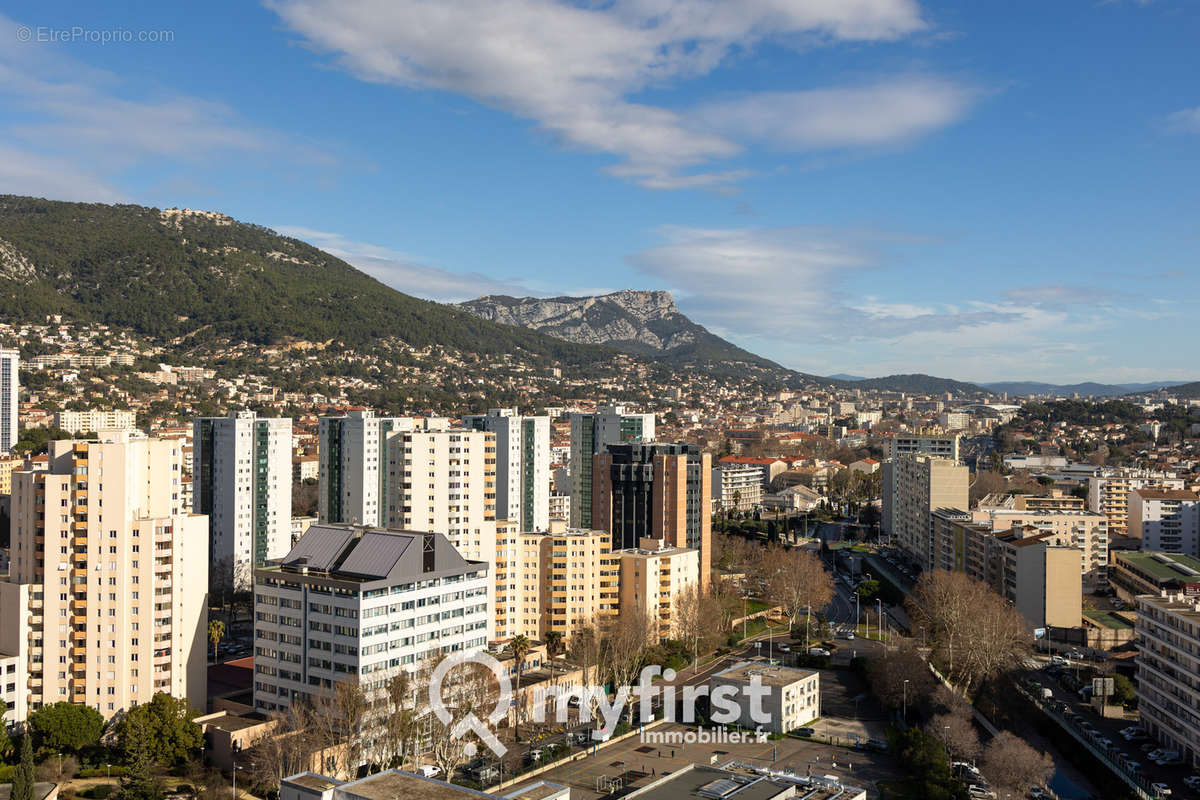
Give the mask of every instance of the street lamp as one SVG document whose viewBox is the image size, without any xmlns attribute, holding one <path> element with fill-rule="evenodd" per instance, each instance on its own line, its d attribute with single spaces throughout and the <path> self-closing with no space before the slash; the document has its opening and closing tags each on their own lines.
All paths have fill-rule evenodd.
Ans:
<svg viewBox="0 0 1200 800">
<path fill-rule="evenodd" d="M 237 800 L 236 783 L 236 777 L 237 771 L 242 768 L 234 763 L 232 778 L 232 794 L 233 800 Z"/>
<path fill-rule="evenodd" d="M 111 764 L 107 763 L 106 764 L 106 779 L 111 779 Z"/>
<path fill-rule="evenodd" d="M 907 722 L 907 687 L 909 683 L 909 679 L 904 679 L 903 684 L 903 719 L 906 724 Z"/>
</svg>

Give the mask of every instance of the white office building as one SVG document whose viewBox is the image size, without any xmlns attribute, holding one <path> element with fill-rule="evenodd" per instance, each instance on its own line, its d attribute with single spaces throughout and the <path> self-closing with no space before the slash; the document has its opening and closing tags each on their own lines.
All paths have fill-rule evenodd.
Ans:
<svg viewBox="0 0 1200 800">
<path fill-rule="evenodd" d="M 215 570 L 232 566 L 235 586 L 249 588 L 253 569 L 285 554 L 290 546 L 292 470 L 291 456 L 292 422 L 290 418 L 257 418 L 253 412 L 245 411 L 218 418 L 199 418 L 193 424 L 193 504 L 195 512 L 209 516 L 211 562 Z"/>
<path fill-rule="evenodd" d="M 736 688 L 736 694 L 729 699 L 738 704 L 740 715 L 736 725 L 752 730 L 759 728 L 775 733 L 786 733 L 809 724 L 820 716 L 819 672 L 812 670 L 772 665 L 758 661 L 738 663 L 715 674 L 709 680 L 710 699 L 718 689 Z M 754 700 L 750 687 L 761 683 L 763 694 L 759 708 L 768 719 L 755 719 Z"/>
<path fill-rule="evenodd" d="M 488 642 L 490 621 L 488 564 L 463 558 L 442 534 L 387 530 L 356 526 L 313 525 L 280 562 L 254 570 L 255 617 L 254 708 L 269 712 L 330 689 L 335 682 L 356 678 L 368 692 L 383 689 L 389 679 L 401 670 L 414 671 L 443 654 L 482 650 Z"/>
<path fill-rule="evenodd" d="M 654 413 L 628 413 L 623 405 L 602 406 L 594 413 L 574 413 L 570 415 L 571 443 L 570 458 L 571 514 L 570 523 L 572 528 L 592 528 L 592 455 L 603 452 L 608 444 L 631 441 L 650 441 L 654 440 L 656 419 Z"/>
<path fill-rule="evenodd" d="M 19 351 L 12 349 L 0 349 L 0 454 L 9 454 L 18 440 L 19 383 Z"/>
<path fill-rule="evenodd" d="M 464 417 L 464 427 L 495 433 L 496 439 L 496 517 L 516 523 L 520 531 L 544 531 L 548 529 L 550 516 L 550 418 L 546 416 L 521 416 L 513 409 L 489 409 L 488 414 Z"/>
<path fill-rule="evenodd" d="M 387 526 L 387 438 L 394 431 L 410 431 L 415 427 L 412 418 L 376 416 L 373 411 L 351 411 L 346 416 L 322 417 L 319 421 L 318 470 L 318 517 L 321 522 Z"/>
</svg>

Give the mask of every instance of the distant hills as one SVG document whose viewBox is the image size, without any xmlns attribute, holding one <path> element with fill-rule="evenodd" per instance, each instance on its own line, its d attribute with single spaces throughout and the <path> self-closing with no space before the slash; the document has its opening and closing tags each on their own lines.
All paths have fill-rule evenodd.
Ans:
<svg viewBox="0 0 1200 800">
<path fill-rule="evenodd" d="M 1007 393 L 1011 395 L 1057 395 L 1068 396 L 1075 394 L 1085 397 L 1119 397 L 1125 395 L 1155 391 L 1162 388 L 1180 387 L 1188 384 L 1178 381 L 1165 381 L 1151 383 L 1107 384 L 1092 382 L 1062 385 L 1038 382 L 1000 382 L 983 384 L 984 388 L 997 393 Z"/>
<path fill-rule="evenodd" d="M 487 296 L 459 304 L 460 308 L 483 319 L 501 324 L 526 327 L 573 343 L 605 345 L 672 364 L 690 364 L 725 370 L 743 364 L 788 375 L 796 374 L 769 360 L 749 352 L 717 336 L 679 312 L 670 293 L 665 291 L 624 290 L 603 296 L 538 298 L 532 297 Z"/>
</svg>

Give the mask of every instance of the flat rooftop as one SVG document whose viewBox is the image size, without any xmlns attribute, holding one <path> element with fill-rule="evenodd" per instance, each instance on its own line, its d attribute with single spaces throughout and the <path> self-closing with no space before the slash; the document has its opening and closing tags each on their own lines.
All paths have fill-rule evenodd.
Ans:
<svg viewBox="0 0 1200 800">
<path fill-rule="evenodd" d="M 818 675 L 817 671 L 783 666 L 769 665 L 764 662 L 752 662 L 746 661 L 735 665 L 712 675 L 711 679 L 720 678 L 749 683 L 755 676 L 759 677 L 764 685 L 773 686 L 789 686 L 797 682 Z"/>
<path fill-rule="evenodd" d="M 1083 616 L 1099 627 L 1118 630 L 1126 630 L 1135 627 L 1129 621 L 1118 615 L 1108 611 L 1084 611 Z"/>
<path fill-rule="evenodd" d="M 804 778 L 762 775 L 748 770 L 719 768 L 705 765 L 694 765 L 666 776 L 626 795 L 627 800 L 637 797 L 641 800 L 785 800 L 792 798 L 807 800 L 855 800 L 866 796 L 862 789 L 825 782 L 818 776 L 810 781 Z"/>
<path fill-rule="evenodd" d="M 1114 559 L 1118 562 L 1125 562 L 1134 567 L 1161 581 L 1175 580 L 1200 582 L 1200 559 L 1186 555 L 1152 552 L 1114 551 Z"/>
<path fill-rule="evenodd" d="M 474 800 L 478 798 L 490 798 L 490 796 L 468 788 L 453 785 L 437 780 L 397 770 L 391 770 L 338 786 L 339 793 L 344 793 L 373 800 Z"/>
</svg>

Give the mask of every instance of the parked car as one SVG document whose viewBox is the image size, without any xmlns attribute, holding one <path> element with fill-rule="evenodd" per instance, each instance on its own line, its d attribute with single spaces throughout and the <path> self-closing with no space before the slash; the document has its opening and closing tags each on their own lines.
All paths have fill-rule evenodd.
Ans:
<svg viewBox="0 0 1200 800">
<path fill-rule="evenodd" d="M 1050 657 L 1050 663 L 1057 665 L 1065 665 L 1069 664 L 1069 661 L 1061 655 L 1055 654 Z"/>
<path fill-rule="evenodd" d="M 810 738 L 815 736 L 816 732 L 814 728 L 810 727 L 803 727 L 796 730 L 795 733 L 800 736 Z"/>
<path fill-rule="evenodd" d="M 441 774 L 441 768 L 435 765 L 422 765 L 418 767 L 418 772 L 423 776 L 429 778 L 434 778 Z"/>
<path fill-rule="evenodd" d="M 1191 775 L 1183 779 L 1183 783 L 1189 788 L 1195 790 L 1200 790 L 1200 775 Z"/>
<path fill-rule="evenodd" d="M 1157 797 L 1163 797 L 1171 795 L 1172 791 L 1168 785 L 1160 782 L 1151 783 L 1151 792 Z"/>
<path fill-rule="evenodd" d="M 882 740 L 874 738 L 870 738 L 864 744 L 864 748 L 877 752 L 887 752 L 888 746 L 886 742 Z"/>
<path fill-rule="evenodd" d="M 775 646 L 777 650 L 782 653 L 790 653 L 791 649 L 790 645 L 785 643 L 780 643 Z"/>
<path fill-rule="evenodd" d="M 824 648 L 816 646 L 809 648 L 808 654 L 811 656 L 830 656 L 831 652 Z"/>
</svg>

